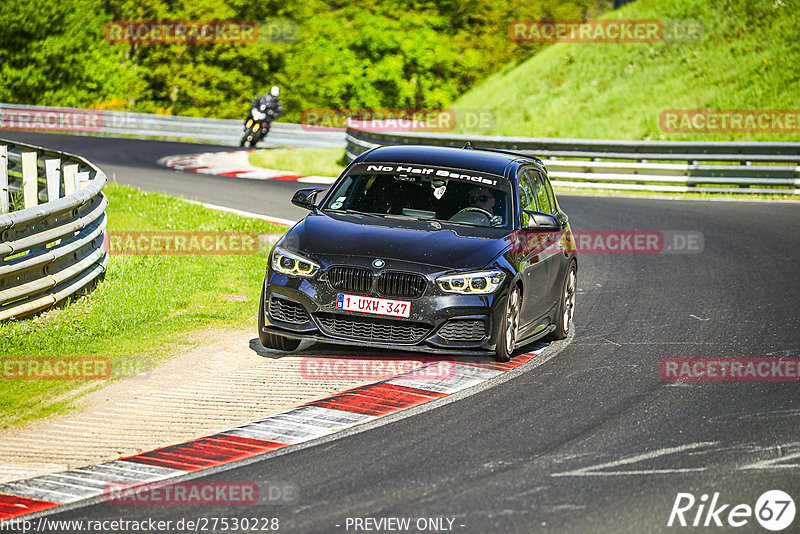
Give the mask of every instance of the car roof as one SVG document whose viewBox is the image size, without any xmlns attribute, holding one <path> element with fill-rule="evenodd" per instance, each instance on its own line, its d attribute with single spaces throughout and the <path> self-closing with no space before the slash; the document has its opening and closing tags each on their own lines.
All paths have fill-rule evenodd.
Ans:
<svg viewBox="0 0 800 534">
<path fill-rule="evenodd" d="M 389 146 L 379 147 L 359 156 L 356 161 L 360 163 L 367 162 L 408 163 L 465 169 L 505 176 L 505 169 L 515 161 L 524 159 L 535 161 L 535 158 L 529 158 L 520 154 L 479 149 L 475 148 L 461 148 L 420 145 L 404 145 L 402 146 Z"/>
</svg>

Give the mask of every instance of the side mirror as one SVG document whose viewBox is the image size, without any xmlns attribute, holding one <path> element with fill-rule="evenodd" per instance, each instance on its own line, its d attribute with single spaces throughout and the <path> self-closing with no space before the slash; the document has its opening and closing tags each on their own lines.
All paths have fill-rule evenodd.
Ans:
<svg viewBox="0 0 800 534">
<path fill-rule="evenodd" d="M 314 203 L 316 200 L 316 195 L 320 192 L 325 190 L 322 188 L 306 188 L 298 190 L 295 192 L 291 201 L 295 205 L 304 209 L 313 210 L 315 207 Z"/>
<path fill-rule="evenodd" d="M 523 210 L 523 217 L 524 227 L 537 230 L 556 231 L 562 229 L 562 224 L 558 217 L 541 212 L 528 210 Z M 525 215 L 527 215 L 527 222 L 525 219 Z"/>
</svg>

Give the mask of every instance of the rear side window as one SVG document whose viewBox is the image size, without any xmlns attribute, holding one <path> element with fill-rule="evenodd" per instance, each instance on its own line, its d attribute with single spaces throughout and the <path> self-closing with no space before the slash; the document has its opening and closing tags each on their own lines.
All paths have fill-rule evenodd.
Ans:
<svg viewBox="0 0 800 534">
<path fill-rule="evenodd" d="M 534 174 L 534 188 L 537 204 L 540 212 L 551 214 L 554 213 L 553 204 L 544 178 L 540 173 L 536 172 Z"/>
<path fill-rule="evenodd" d="M 533 172 L 529 168 L 521 172 L 518 179 L 518 185 L 520 197 L 520 202 L 522 209 L 536 211 L 535 196 L 535 189 L 532 182 Z"/>
<path fill-rule="evenodd" d="M 559 209 L 557 201 L 553 190 L 552 185 L 548 177 L 544 175 L 544 182 L 550 198 L 551 200 L 551 206 L 554 214 L 558 213 Z"/>
</svg>

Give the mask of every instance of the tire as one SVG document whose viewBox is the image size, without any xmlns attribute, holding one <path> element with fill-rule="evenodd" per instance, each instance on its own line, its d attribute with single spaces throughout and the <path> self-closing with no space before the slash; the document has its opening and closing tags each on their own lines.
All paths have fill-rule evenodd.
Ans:
<svg viewBox="0 0 800 534">
<path fill-rule="evenodd" d="M 494 359 L 499 362 L 508 362 L 514 351 L 519 323 L 520 291 L 516 285 L 509 294 L 506 303 L 506 308 L 498 341 L 495 351 Z"/>
<path fill-rule="evenodd" d="M 242 135 L 240 142 L 240 147 L 244 147 L 248 142 L 252 142 L 253 135 L 252 131 L 248 128 L 247 128 Z"/>
<path fill-rule="evenodd" d="M 251 142 L 250 143 L 250 148 L 255 147 L 257 143 L 265 138 L 269 131 L 270 123 L 265 126 L 261 126 L 257 132 L 253 133 Z"/>
<path fill-rule="evenodd" d="M 262 291 L 260 301 L 258 323 L 258 336 L 261 343 L 265 348 L 283 351 L 293 351 L 297 349 L 300 344 L 300 340 L 289 338 L 274 334 L 264 332 L 263 329 L 265 325 L 265 290 L 262 286 Z"/>
<path fill-rule="evenodd" d="M 577 267 L 575 261 L 571 262 L 564 281 L 556 319 L 555 323 L 556 329 L 544 338 L 545 341 L 556 341 L 566 338 L 572 329 L 577 283 Z"/>
<path fill-rule="evenodd" d="M 249 147 L 254 148 L 261 139 L 263 137 L 261 128 L 257 132 L 253 132 L 251 131 L 249 137 L 248 135 L 249 143 Z"/>
</svg>

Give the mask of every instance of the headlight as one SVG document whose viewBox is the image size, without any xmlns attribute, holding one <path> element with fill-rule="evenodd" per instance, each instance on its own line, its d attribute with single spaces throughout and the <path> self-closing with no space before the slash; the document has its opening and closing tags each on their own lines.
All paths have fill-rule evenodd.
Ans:
<svg viewBox="0 0 800 534">
<path fill-rule="evenodd" d="M 318 264 L 298 254 L 290 252 L 280 247 L 276 247 L 273 252 L 271 262 L 273 270 L 289 276 L 310 277 L 314 276 L 320 267 Z"/>
<path fill-rule="evenodd" d="M 452 293 L 469 294 L 489 294 L 494 292 L 502 283 L 506 274 L 498 270 L 492 270 L 490 271 L 485 271 L 462 273 L 442 276 L 437 278 L 436 281 L 441 289 L 446 292 Z"/>
</svg>

